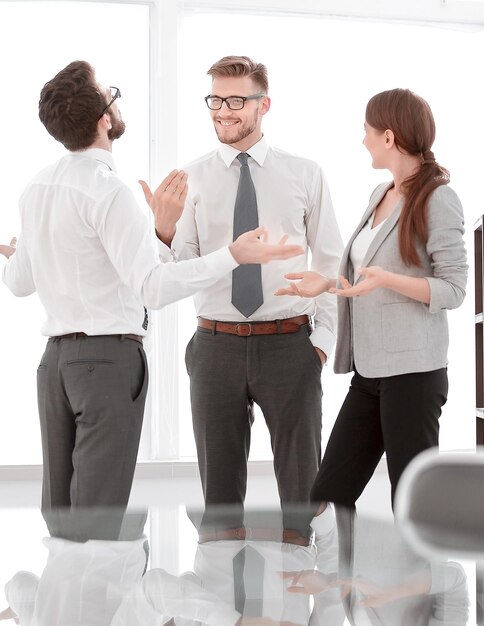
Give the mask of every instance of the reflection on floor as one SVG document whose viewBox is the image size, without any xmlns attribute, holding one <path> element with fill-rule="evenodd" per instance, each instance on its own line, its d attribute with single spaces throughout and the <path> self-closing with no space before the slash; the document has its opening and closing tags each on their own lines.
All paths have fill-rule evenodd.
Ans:
<svg viewBox="0 0 484 626">
<path fill-rule="evenodd" d="M 18 506 L 36 495 L 39 484 L 0 485 L 2 508 L 0 512 L 0 586 L 8 582 L 5 601 L 20 615 L 20 623 L 41 626 L 158 626 L 167 623 L 182 626 L 209 624 L 216 626 L 277 626 L 336 626 L 345 624 L 398 626 L 433 624 L 453 625 L 475 624 L 474 609 L 468 607 L 467 589 L 474 591 L 473 564 L 441 561 L 430 563 L 413 552 L 396 531 L 391 515 L 388 479 L 384 474 L 377 474 L 359 502 L 357 520 L 348 512 L 328 510 L 313 523 L 314 539 L 307 545 L 301 539 L 310 516 L 305 510 L 285 511 L 285 524 L 279 511 L 275 485 L 272 476 L 251 476 L 245 518 L 239 524 L 240 511 L 218 510 L 204 517 L 198 478 L 136 479 L 128 517 L 115 511 L 53 512 L 44 519 L 37 508 Z M 288 518 L 299 530 L 294 534 L 285 532 Z"/>
</svg>

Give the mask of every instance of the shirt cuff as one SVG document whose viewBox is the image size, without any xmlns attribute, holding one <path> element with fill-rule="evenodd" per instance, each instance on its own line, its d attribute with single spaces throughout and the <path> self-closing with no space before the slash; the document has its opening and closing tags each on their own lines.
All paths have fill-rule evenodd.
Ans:
<svg viewBox="0 0 484 626">
<path fill-rule="evenodd" d="M 229 604 L 220 602 L 221 603 L 217 604 L 207 617 L 206 623 L 212 626 L 235 626 L 241 615 L 230 606 Z"/>
<path fill-rule="evenodd" d="M 328 360 L 334 348 L 335 341 L 335 337 L 333 333 L 326 328 L 322 326 L 316 326 L 311 335 L 310 334 L 310 339 L 313 345 L 321 350 L 325 353 Z"/>
<path fill-rule="evenodd" d="M 159 257 L 161 261 L 165 262 L 169 262 L 178 261 L 176 256 L 175 251 L 170 248 L 160 240 L 157 237 L 157 248 Z"/>
<path fill-rule="evenodd" d="M 220 270 L 220 274 L 223 275 L 235 269 L 239 264 L 234 258 L 231 253 L 228 246 L 202 257 L 206 263 L 206 267 L 211 270 Z"/>
</svg>

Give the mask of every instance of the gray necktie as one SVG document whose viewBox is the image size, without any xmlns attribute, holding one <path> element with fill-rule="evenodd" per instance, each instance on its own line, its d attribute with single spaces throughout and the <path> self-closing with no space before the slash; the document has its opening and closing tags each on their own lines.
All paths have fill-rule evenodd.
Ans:
<svg viewBox="0 0 484 626">
<path fill-rule="evenodd" d="M 240 163 L 240 176 L 235 205 L 233 235 L 234 240 L 243 233 L 258 227 L 258 218 L 256 194 L 247 161 L 249 156 L 245 153 L 240 153 L 237 157 Z M 263 304 L 263 299 L 261 275 L 261 268 L 260 264 L 239 265 L 233 272 L 232 281 L 232 304 L 247 318 Z"/>
<path fill-rule="evenodd" d="M 233 559 L 234 587 L 234 602 L 235 610 L 247 617 L 260 617 L 263 613 L 263 591 L 264 569 L 264 559 L 255 549 L 250 546 L 246 546 L 237 553 Z"/>
</svg>

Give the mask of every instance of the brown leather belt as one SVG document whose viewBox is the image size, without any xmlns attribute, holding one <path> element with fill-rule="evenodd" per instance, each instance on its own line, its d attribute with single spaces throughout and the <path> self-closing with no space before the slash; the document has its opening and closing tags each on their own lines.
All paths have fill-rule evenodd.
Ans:
<svg viewBox="0 0 484 626">
<path fill-rule="evenodd" d="M 136 341 L 142 344 L 143 342 L 143 337 L 138 335 L 132 334 L 121 334 L 99 335 L 88 335 L 83 332 L 76 332 L 57 336 L 50 337 L 53 339 L 64 339 L 69 338 L 76 339 L 79 337 L 115 337 L 121 340 L 127 339 L 131 340 Z"/>
<path fill-rule="evenodd" d="M 301 326 L 309 324 L 310 320 L 308 315 L 300 315 L 298 316 L 279 320 L 263 322 L 225 322 L 207 319 L 200 317 L 198 319 L 198 326 L 205 329 L 212 331 L 212 334 L 221 333 L 232 334 L 245 337 L 253 335 L 265 335 L 291 333 L 295 333 L 299 331 Z"/>
<path fill-rule="evenodd" d="M 310 538 L 302 536 L 299 531 L 290 529 L 278 530 L 267 528 L 253 528 L 239 527 L 231 529 L 215 529 L 203 531 L 199 535 L 199 543 L 203 543 L 211 541 L 232 540 L 274 541 L 278 542 L 287 543 L 303 546 L 308 546 L 310 543 Z"/>
</svg>

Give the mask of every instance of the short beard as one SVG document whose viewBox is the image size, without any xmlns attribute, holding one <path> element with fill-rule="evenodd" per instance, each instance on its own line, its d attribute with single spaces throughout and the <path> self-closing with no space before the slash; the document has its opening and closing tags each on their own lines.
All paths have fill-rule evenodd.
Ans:
<svg viewBox="0 0 484 626">
<path fill-rule="evenodd" d="M 113 141 L 120 138 L 124 134 L 126 126 L 124 121 L 110 114 L 111 123 L 112 125 L 107 134 L 109 139 L 109 140 Z"/>
<path fill-rule="evenodd" d="M 221 143 L 232 145 L 232 144 L 236 144 L 243 140 L 253 132 L 256 130 L 257 126 L 258 115 L 256 111 L 255 114 L 252 126 L 248 121 L 247 125 L 240 128 L 239 132 L 234 138 L 226 139 L 220 136 L 218 130 L 218 126 L 215 122 L 215 130 L 218 138 Z"/>
</svg>

